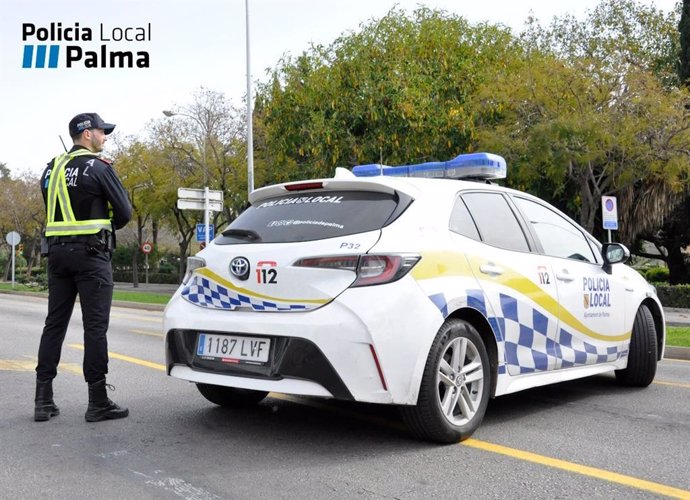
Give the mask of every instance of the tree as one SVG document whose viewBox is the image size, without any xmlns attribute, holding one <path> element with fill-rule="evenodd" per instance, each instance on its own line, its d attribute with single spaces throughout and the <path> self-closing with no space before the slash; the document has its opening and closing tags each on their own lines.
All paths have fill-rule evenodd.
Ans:
<svg viewBox="0 0 690 500">
<path fill-rule="evenodd" d="M 650 228 L 645 235 L 645 239 L 653 242 L 659 255 L 647 255 L 664 261 L 669 269 L 669 280 L 671 284 L 690 283 L 690 271 L 684 250 L 690 243 L 690 226 L 688 222 L 690 215 L 690 198 L 686 179 L 683 192 L 674 198 L 669 200 L 668 205 L 674 208 L 661 227 Z M 678 26 L 679 35 L 678 79 L 681 85 L 688 89 L 690 73 L 690 1 L 683 0 L 680 19 Z M 688 106 L 687 101 L 682 108 L 687 110 Z"/>
<path fill-rule="evenodd" d="M 241 113 L 230 105 L 221 93 L 202 88 L 194 94 L 192 102 L 166 113 L 170 117 L 152 122 L 152 140 L 150 147 L 156 150 L 157 162 L 166 175 L 161 180 L 165 184 L 157 186 L 157 193 L 169 216 L 165 220 L 177 233 L 180 252 L 180 278 L 184 275 L 185 263 L 196 228 L 197 217 L 203 212 L 191 212 L 177 209 L 177 187 L 199 187 L 208 186 L 212 189 L 221 190 L 224 196 L 224 212 L 214 213 L 213 221 L 217 228 L 234 219 L 246 204 L 247 189 L 244 162 L 246 155 L 246 146 L 244 142 L 244 122 Z"/>
<path fill-rule="evenodd" d="M 672 86 L 668 71 L 673 65 L 666 48 L 674 46 L 673 40 L 665 38 L 672 33 L 672 18 L 654 9 L 627 1 L 603 1 L 584 22 L 568 17 L 555 20 L 548 30 L 533 23 L 522 38 L 521 62 L 504 79 L 483 90 L 481 98 L 485 105 L 483 125 L 477 136 L 477 146 L 504 152 L 514 169 L 511 182 L 523 187 L 535 184 L 547 192 L 539 194 L 579 217 L 581 225 L 595 233 L 601 195 L 615 195 L 634 200 L 641 193 L 658 196 L 649 204 L 654 210 L 635 210 L 635 204 L 619 204 L 621 223 L 620 240 L 630 245 L 648 228 L 659 225 L 670 208 L 667 202 L 680 187 L 680 181 L 687 172 L 687 153 L 690 149 L 690 137 L 687 112 L 682 105 L 688 94 Z M 645 189 L 650 186 L 663 186 L 659 189 Z"/>
<path fill-rule="evenodd" d="M 4 177 L 0 178 L 0 231 L 3 235 L 11 231 L 16 231 L 20 234 L 24 248 L 24 254 L 27 258 L 28 267 L 27 272 L 31 276 L 32 269 L 40 263 L 40 243 L 41 233 L 45 223 L 45 210 L 39 187 L 39 180 L 27 174 L 20 178 Z M 3 238 L 2 243 L 6 243 Z"/>
<path fill-rule="evenodd" d="M 0 162 L 0 179 L 8 179 L 12 176 L 11 175 L 10 171 L 5 162 Z"/>
<path fill-rule="evenodd" d="M 511 58 L 512 37 L 507 29 L 486 25 L 471 26 L 464 18 L 421 7 L 408 18 L 403 11 L 394 9 L 381 19 L 362 26 L 360 32 L 343 35 L 329 46 L 315 46 L 296 58 L 284 58 L 274 70 L 270 81 L 259 87 L 255 116 L 256 130 L 265 132 L 267 138 L 257 141 L 257 157 L 270 158 L 275 179 L 281 181 L 298 178 L 330 176 L 336 166 L 350 166 L 361 163 L 381 163 L 394 164 L 448 159 L 468 150 L 475 135 L 473 96 L 497 74 L 497 68 L 506 68 Z"/>
<path fill-rule="evenodd" d="M 688 85 L 688 80 L 690 77 L 690 0 L 683 0 L 682 3 L 681 15 L 678 27 L 680 37 L 679 46 L 680 44 L 679 55 L 678 77 L 682 85 Z"/>
</svg>

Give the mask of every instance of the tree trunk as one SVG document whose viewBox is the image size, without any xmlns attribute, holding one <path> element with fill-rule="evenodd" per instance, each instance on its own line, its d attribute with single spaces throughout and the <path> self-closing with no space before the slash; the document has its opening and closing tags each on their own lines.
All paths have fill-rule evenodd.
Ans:
<svg viewBox="0 0 690 500">
<path fill-rule="evenodd" d="M 154 248 L 157 247 L 157 242 L 159 229 L 159 225 L 157 220 L 152 220 L 152 241 Z"/>
<path fill-rule="evenodd" d="M 140 248 L 135 248 L 132 254 L 132 278 L 133 288 L 139 288 L 138 267 L 138 261 Z"/>
<path fill-rule="evenodd" d="M 673 285 L 690 283 L 690 274 L 686 265 L 684 257 L 680 247 L 675 245 L 670 248 L 667 247 L 668 253 L 667 263 L 669 270 L 669 282 Z"/>
<path fill-rule="evenodd" d="M 178 282 L 182 283 L 186 270 L 186 266 L 187 250 L 189 247 L 189 240 L 185 239 L 179 242 L 180 255 L 179 268 L 179 273 Z"/>
</svg>

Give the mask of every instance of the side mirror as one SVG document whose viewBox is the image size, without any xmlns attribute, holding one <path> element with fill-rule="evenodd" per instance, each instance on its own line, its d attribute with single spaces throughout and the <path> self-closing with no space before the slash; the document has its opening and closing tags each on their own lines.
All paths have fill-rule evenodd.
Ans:
<svg viewBox="0 0 690 500">
<path fill-rule="evenodd" d="M 603 270 L 610 275 L 612 271 L 612 265 L 618 263 L 625 263 L 630 257 L 630 251 L 623 245 L 619 243 L 605 243 L 602 247 L 602 257 L 604 261 Z"/>
</svg>

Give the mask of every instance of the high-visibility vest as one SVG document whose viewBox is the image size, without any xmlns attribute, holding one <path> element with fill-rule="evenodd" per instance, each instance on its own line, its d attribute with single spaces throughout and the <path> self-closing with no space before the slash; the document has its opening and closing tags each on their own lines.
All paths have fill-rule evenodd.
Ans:
<svg viewBox="0 0 690 500">
<path fill-rule="evenodd" d="M 82 149 L 71 152 L 67 152 L 55 158 L 53 162 L 53 166 L 46 195 L 47 219 L 45 237 L 96 234 L 102 229 L 112 230 L 112 225 L 110 219 L 98 219 L 76 220 L 71 205 L 66 182 L 65 167 L 74 157 L 93 155 L 89 150 Z M 56 208 L 58 200 L 63 221 L 55 221 Z"/>
</svg>

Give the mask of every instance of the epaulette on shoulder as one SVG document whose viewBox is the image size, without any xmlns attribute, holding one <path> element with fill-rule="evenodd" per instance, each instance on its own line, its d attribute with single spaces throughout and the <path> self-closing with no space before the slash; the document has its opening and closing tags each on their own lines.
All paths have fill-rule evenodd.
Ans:
<svg viewBox="0 0 690 500">
<path fill-rule="evenodd" d="M 114 161 L 111 159 L 106 157 L 100 156 L 99 155 L 98 159 L 103 162 L 110 166 L 112 166 Z"/>
</svg>

